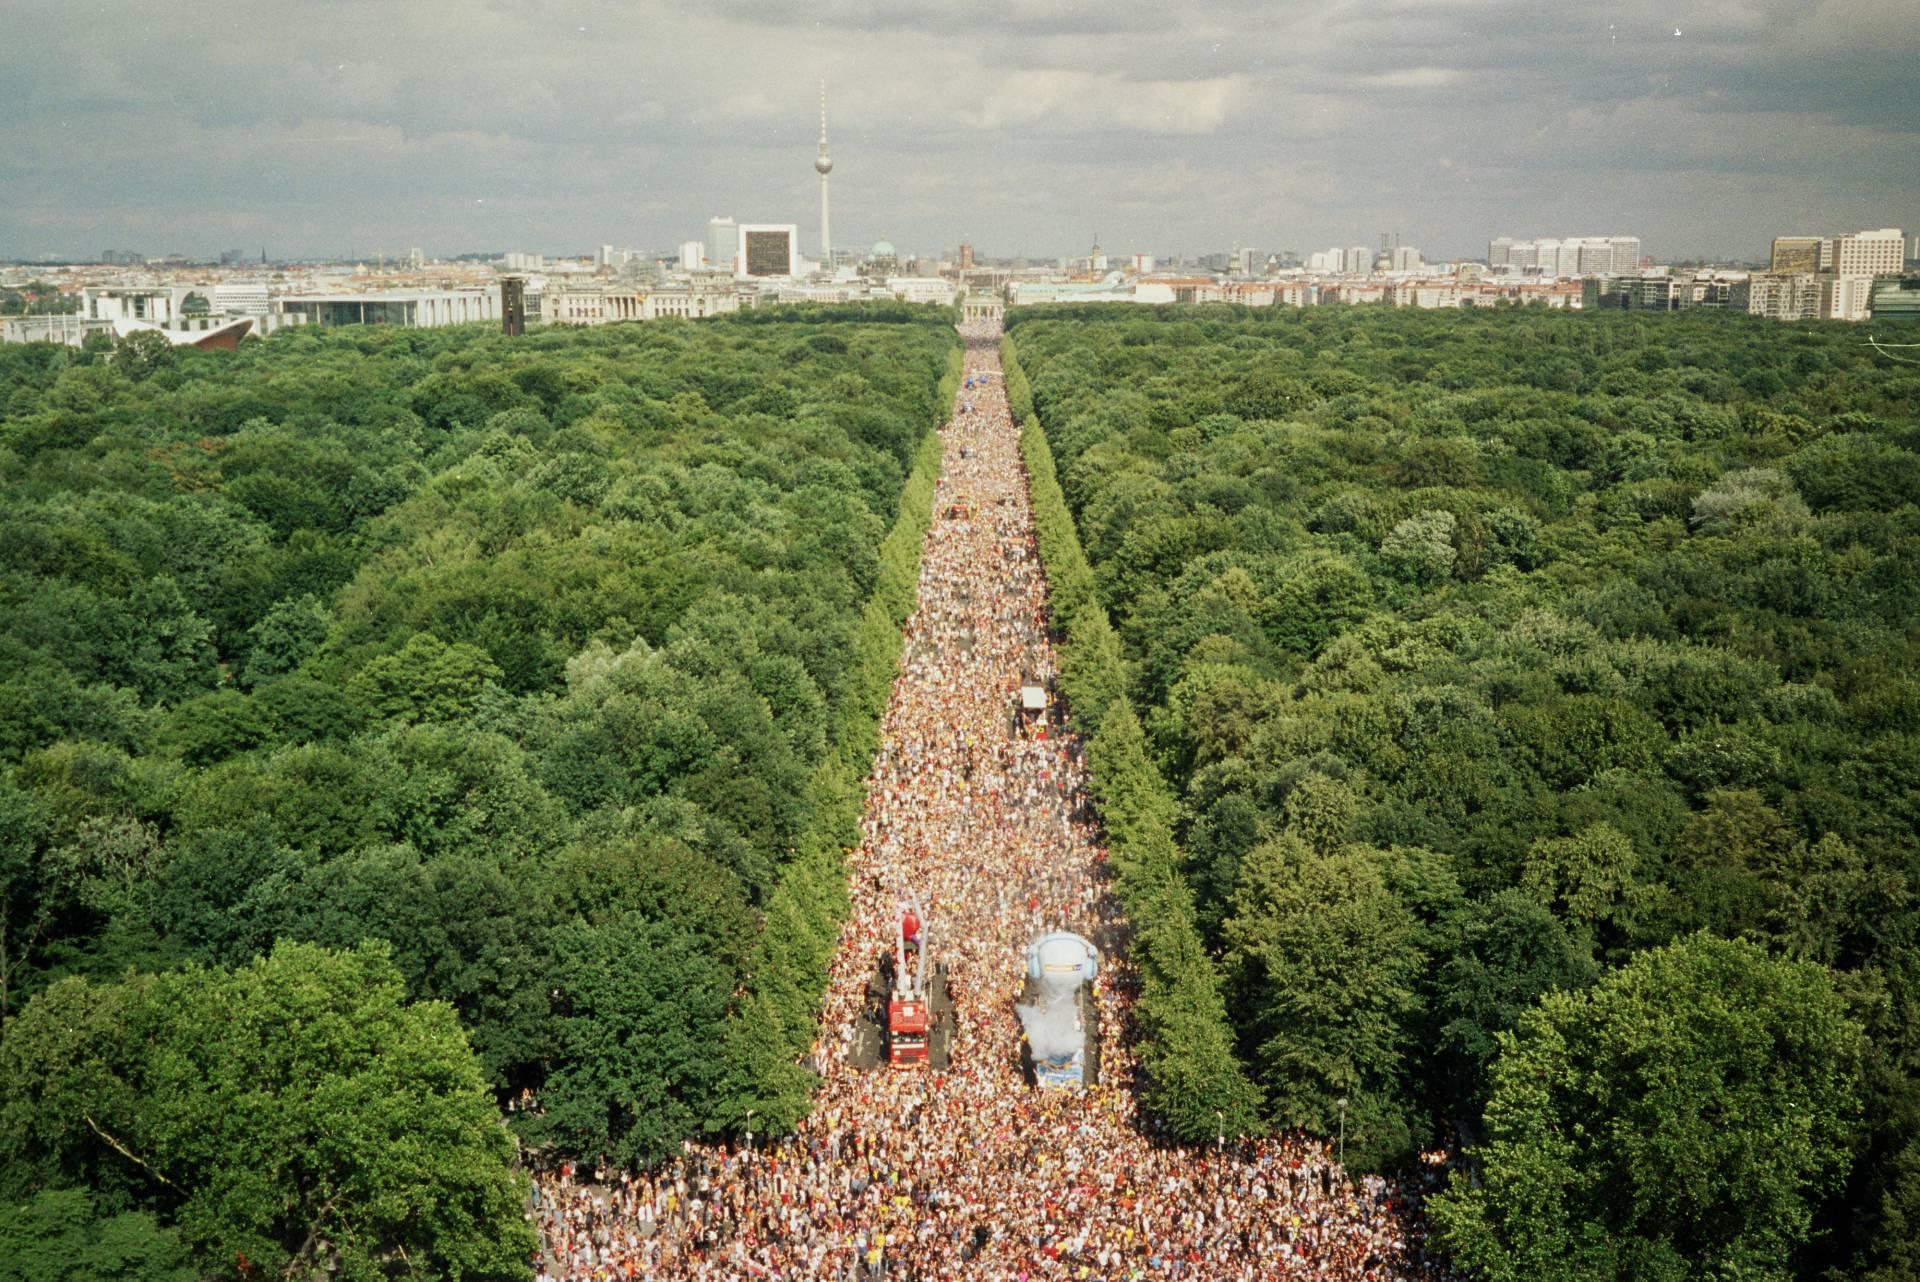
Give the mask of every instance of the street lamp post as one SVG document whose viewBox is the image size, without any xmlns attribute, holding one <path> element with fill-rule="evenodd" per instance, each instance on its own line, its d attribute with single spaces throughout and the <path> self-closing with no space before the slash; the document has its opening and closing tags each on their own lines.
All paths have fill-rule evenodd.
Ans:
<svg viewBox="0 0 1920 1282">
<path fill-rule="evenodd" d="M 746 1122 L 746 1143 L 749 1156 L 751 1156 L 753 1140 L 753 1134 L 751 1122 L 756 1110 L 748 1109 L 745 1114 Z"/>
<path fill-rule="evenodd" d="M 1224 1150 L 1224 1117 L 1223 1110 L 1216 1109 L 1217 1125 L 1217 1150 Z"/>
<path fill-rule="evenodd" d="M 1339 1113 L 1339 1146 L 1338 1150 L 1340 1163 L 1344 1170 L 1344 1121 L 1349 1102 L 1346 1096 L 1338 1097 L 1336 1102 Z"/>
</svg>

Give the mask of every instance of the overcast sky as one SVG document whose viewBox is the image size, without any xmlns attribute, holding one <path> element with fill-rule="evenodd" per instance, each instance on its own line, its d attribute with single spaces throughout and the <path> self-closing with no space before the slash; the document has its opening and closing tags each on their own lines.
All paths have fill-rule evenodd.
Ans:
<svg viewBox="0 0 1920 1282">
<path fill-rule="evenodd" d="M 1771 235 L 1920 223 L 1920 6 L 1913 0 L 1119 0 L 702 0 L 167 4 L 0 0 L 0 256 L 267 249 L 275 257 L 376 252 L 667 248 L 699 234 L 709 215 L 799 223 L 808 252 L 818 250 L 817 82 L 830 81 L 835 243 L 847 248 L 886 236 L 904 250 L 934 252 L 970 239 L 982 255 L 1081 253 L 1096 234 L 1108 252 L 1198 253 L 1240 245 L 1304 251 L 1398 235 L 1434 257 L 1483 254 L 1490 235 L 1639 234 L 1654 255 L 1760 257 Z"/>
</svg>

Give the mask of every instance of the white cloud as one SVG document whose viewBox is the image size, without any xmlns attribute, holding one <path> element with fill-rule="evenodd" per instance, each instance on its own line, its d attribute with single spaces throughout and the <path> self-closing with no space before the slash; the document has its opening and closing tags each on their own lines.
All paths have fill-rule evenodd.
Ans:
<svg viewBox="0 0 1920 1282">
<path fill-rule="evenodd" d="M 1392 89 L 1423 90 L 1447 88 L 1461 83 L 1468 78 L 1465 73 L 1455 69 L 1429 66 L 1398 69 L 1364 77 L 1366 83 Z"/>
<path fill-rule="evenodd" d="M 1000 78 L 991 94 L 982 95 L 971 112 L 977 129 L 1033 128 L 1062 132 L 1111 131 L 1169 135 L 1203 135 L 1220 129 L 1247 98 L 1248 79 L 1240 74 L 1195 81 L 1129 80 L 1118 74 L 1059 69 L 1012 72 Z"/>
</svg>

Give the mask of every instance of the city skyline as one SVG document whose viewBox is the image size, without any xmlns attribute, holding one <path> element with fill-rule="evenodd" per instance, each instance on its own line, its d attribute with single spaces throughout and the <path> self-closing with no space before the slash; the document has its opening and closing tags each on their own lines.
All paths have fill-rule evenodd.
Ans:
<svg viewBox="0 0 1920 1282">
<path fill-rule="evenodd" d="M 1605 11 L 1547 15 L 1517 3 L 1258 5 L 1220 0 L 1183 10 L 1176 37 L 1163 11 L 1136 5 L 1000 4 L 984 17 L 929 4 L 785 6 L 750 0 L 718 14 L 680 3 L 259 7 L 238 33 L 214 14 L 145 7 L 12 6 L 0 66 L 17 102 L 0 140 L 0 257 L 90 256 L 106 245 L 196 255 L 266 244 L 275 258 L 589 247 L 609 241 L 661 249 L 698 235 L 708 216 L 813 224 L 818 80 L 833 84 L 836 246 L 855 249 L 880 238 L 928 255 L 970 240 L 983 256 L 1083 254 L 1096 229 L 1109 252 L 1200 253 L 1234 244 L 1301 251 L 1394 233 L 1434 258 L 1481 256 L 1491 236 L 1631 233 L 1661 258 L 1764 259 L 1773 236 L 1920 222 L 1920 178 L 1909 158 L 1920 137 L 1920 96 L 1909 75 L 1920 41 L 1894 4 L 1727 3 L 1683 11 L 1634 2 Z"/>
</svg>

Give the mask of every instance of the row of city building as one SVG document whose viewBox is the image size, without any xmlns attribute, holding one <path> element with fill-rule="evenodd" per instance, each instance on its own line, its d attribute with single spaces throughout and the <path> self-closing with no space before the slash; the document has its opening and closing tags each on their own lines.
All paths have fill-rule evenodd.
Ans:
<svg viewBox="0 0 1920 1282">
<path fill-rule="evenodd" d="M 1920 274 L 1840 275 L 1829 273 L 1747 273 L 1703 270 L 1691 272 L 1653 272 L 1633 277 L 1590 278 L 1582 283 L 1584 308 L 1671 311 L 1699 308 L 1734 310 L 1785 321 L 1821 319 L 1847 321 L 1920 314 Z"/>
<path fill-rule="evenodd" d="M 273 293 L 263 280 L 187 284 L 87 286 L 79 290 L 77 310 L 60 314 L 14 317 L 0 321 L 0 342 L 54 341 L 79 346 L 91 334 L 122 338 L 142 330 L 158 332 L 176 345 L 232 349 L 241 338 L 304 325 L 387 324 L 405 327 L 433 327 L 499 320 L 500 290 L 495 286 L 324 293 Z"/>
<path fill-rule="evenodd" d="M 206 284 L 85 286 L 78 292 L 78 309 L 60 314 L 0 318 L 0 342 L 52 341 L 78 346 L 92 333 L 119 338 L 144 329 L 158 332 L 177 345 L 231 348 L 245 335 L 265 335 L 296 326 L 387 325 L 408 328 L 504 322 L 502 284 L 436 288 L 380 288 L 319 293 L 271 291 L 263 281 Z M 676 317 L 698 319 L 773 303 L 890 300 L 948 305 L 956 299 L 956 281 L 940 277 L 878 277 L 835 281 L 794 278 L 739 280 L 727 274 L 704 271 L 647 284 L 559 277 L 510 277 L 522 322 L 586 325 Z"/>
<path fill-rule="evenodd" d="M 1642 266 L 1642 247 L 1640 238 L 1631 236 L 1572 236 L 1574 237 L 1521 239 L 1501 236 L 1490 241 L 1487 262 L 1489 270 L 1564 278 L 1576 278 L 1594 275 L 1630 274 Z"/>
<path fill-rule="evenodd" d="M 1900 228 L 1885 228 L 1833 235 L 1779 237 L 1772 242 L 1768 272 L 1746 272 L 1711 269 L 1677 271 L 1660 268 L 1633 275 L 1586 279 L 1583 284 L 1584 307 L 1668 311 L 1702 308 L 1729 309 L 1786 321 L 1816 319 L 1855 321 L 1920 313 L 1920 272 L 1905 272 L 1910 245 Z M 1920 237 L 1911 252 L 1920 258 Z"/>
<path fill-rule="evenodd" d="M 1412 247 L 1334 249 L 1300 259 L 1241 247 L 1201 270 L 1164 270 L 1148 254 L 1110 258 L 1099 246 L 1054 265 L 985 264 L 965 245 L 936 263 L 916 260 L 883 239 L 863 254 L 834 252 L 832 268 L 801 256 L 798 226 L 715 219 L 672 258 L 603 245 L 598 254 L 564 259 L 515 252 L 500 260 L 427 264 L 416 252 L 376 271 L 283 270 L 266 279 L 248 271 L 148 267 L 137 273 L 91 268 L 61 286 L 67 314 L 0 319 L 0 340 L 81 342 L 91 332 L 122 336 L 138 329 L 157 329 L 175 343 L 232 347 L 241 336 L 303 325 L 383 324 L 408 327 L 507 322 L 583 325 L 713 316 L 771 303 L 897 300 L 948 305 L 960 298 L 972 312 L 1059 302 L 1161 304 L 1224 302 L 1252 306 L 1375 304 L 1436 308 L 1531 304 L 1560 308 L 1649 310 L 1726 309 L 1783 319 L 1859 319 L 1920 313 L 1920 272 L 1900 274 L 1908 245 L 1899 229 L 1776 239 L 1768 272 L 1643 266 L 1635 237 L 1572 237 L 1521 242 L 1502 237 L 1489 247 L 1489 261 L 1427 265 Z M 511 281 L 512 305 L 502 305 L 502 281 Z"/>
</svg>

